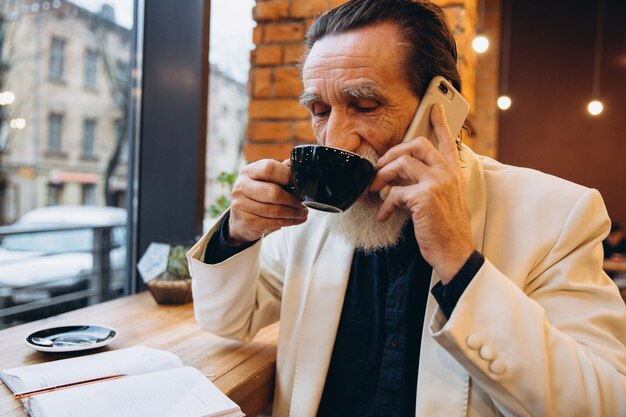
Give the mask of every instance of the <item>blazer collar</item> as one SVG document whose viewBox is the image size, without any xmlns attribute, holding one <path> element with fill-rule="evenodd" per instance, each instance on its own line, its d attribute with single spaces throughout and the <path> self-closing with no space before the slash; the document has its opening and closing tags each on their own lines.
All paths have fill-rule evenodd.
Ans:
<svg viewBox="0 0 626 417">
<path fill-rule="evenodd" d="M 465 189 L 467 206 L 471 229 L 475 247 L 479 251 L 483 251 L 484 241 L 484 236 L 486 217 L 486 206 L 487 202 L 486 187 L 484 172 L 480 159 L 469 147 L 463 145 L 460 153 L 462 170 L 465 182 Z"/>
</svg>

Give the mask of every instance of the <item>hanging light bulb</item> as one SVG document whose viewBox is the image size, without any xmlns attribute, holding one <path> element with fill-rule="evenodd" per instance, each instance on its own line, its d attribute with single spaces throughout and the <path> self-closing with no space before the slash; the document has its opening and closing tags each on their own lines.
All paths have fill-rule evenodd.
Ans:
<svg viewBox="0 0 626 417">
<path fill-rule="evenodd" d="M 497 105 L 499 109 L 504 111 L 509 109 L 512 104 L 511 98 L 507 95 L 508 91 L 509 63 L 511 29 L 511 6 L 512 0 L 504 2 L 503 20 L 502 27 L 501 57 L 500 76 L 500 95 L 497 100 Z"/>
<path fill-rule="evenodd" d="M 603 109 L 603 105 L 601 101 L 597 100 L 593 100 L 588 103 L 587 109 L 589 113 L 593 116 L 596 116 L 602 113 Z"/>
<path fill-rule="evenodd" d="M 604 0 L 599 0 L 596 19 L 596 29 L 594 53 L 594 64 L 592 78 L 592 93 L 591 97 L 595 97 L 588 103 L 587 108 L 588 112 L 593 116 L 597 116 L 601 114 L 603 110 L 603 103 L 596 98 L 600 96 L 601 74 L 602 46 L 602 39 L 604 20 Z"/>
<path fill-rule="evenodd" d="M 510 97 L 506 95 L 501 95 L 497 100 L 497 104 L 500 109 L 502 110 L 506 110 L 510 108 L 512 103 L 512 101 Z"/>
<path fill-rule="evenodd" d="M 472 47 L 474 51 L 480 54 L 486 52 L 489 46 L 489 42 L 488 38 L 484 34 L 484 26 L 485 4 L 485 0 L 478 0 L 477 21 L 477 31 L 476 35 L 472 41 Z"/>
<path fill-rule="evenodd" d="M 489 41 L 487 37 L 481 34 L 482 35 L 478 35 L 473 39 L 472 43 L 472 47 L 475 52 L 479 53 L 483 53 L 487 51 L 489 47 Z"/>
</svg>

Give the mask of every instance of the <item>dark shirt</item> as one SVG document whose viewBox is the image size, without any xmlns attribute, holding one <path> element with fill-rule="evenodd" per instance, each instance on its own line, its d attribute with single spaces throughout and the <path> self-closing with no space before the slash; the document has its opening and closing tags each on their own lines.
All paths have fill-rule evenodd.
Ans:
<svg viewBox="0 0 626 417">
<path fill-rule="evenodd" d="M 432 268 L 422 257 L 413 232 L 412 222 L 403 227 L 403 237 L 395 247 L 375 251 L 368 254 L 356 249 L 353 259 L 343 307 L 324 389 L 318 412 L 318 417 L 345 416 L 413 416 L 415 412 L 417 378 L 421 337 Z M 448 285 L 437 284 L 431 291 L 445 315 L 450 316 L 458 300 L 484 262 L 483 256 L 475 251 L 460 271 Z M 252 245 L 254 242 L 241 246 L 231 246 L 226 241 L 228 218 L 225 219 L 208 244 L 204 261 L 212 264 L 220 262 Z"/>
<path fill-rule="evenodd" d="M 359 250 L 355 251 L 335 343 L 329 369 L 318 413 L 319 417 L 342 416 L 414 416 L 419 350 L 424 316 L 432 269 L 421 255 L 413 233 L 412 222 L 403 227 L 403 238 L 395 247 L 366 254 Z"/>
</svg>

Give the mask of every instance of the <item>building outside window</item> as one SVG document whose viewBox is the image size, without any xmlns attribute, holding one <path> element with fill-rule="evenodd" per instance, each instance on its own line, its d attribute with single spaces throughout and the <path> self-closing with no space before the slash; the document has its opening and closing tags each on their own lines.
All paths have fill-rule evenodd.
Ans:
<svg viewBox="0 0 626 417">
<path fill-rule="evenodd" d="M 252 18 L 252 9 L 255 3 L 251 0 L 212 0 L 211 9 L 209 60 L 210 64 L 209 75 L 209 102 L 205 183 L 205 207 L 209 208 L 230 191 L 219 179 L 222 173 L 237 174 L 240 166 L 245 163 L 242 151 L 245 139 L 247 121 L 248 97 L 246 88 L 250 64 L 250 50 L 255 46 L 252 42 L 252 32 L 254 25 Z"/>
<path fill-rule="evenodd" d="M 86 87 L 92 88 L 96 88 L 97 63 L 97 52 L 91 49 L 87 49 L 85 56 L 84 83 Z"/>
<path fill-rule="evenodd" d="M 95 119 L 88 118 L 84 120 L 83 140 L 82 155 L 83 157 L 90 158 L 94 158 L 94 147 L 95 129 L 96 123 Z"/>
<path fill-rule="evenodd" d="M 53 154 L 57 153 L 61 153 L 61 137 L 63 125 L 63 115 L 58 113 L 50 113 L 48 119 L 48 133 L 47 152 Z"/>
<path fill-rule="evenodd" d="M 118 119 L 114 121 L 114 126 L 117 137 L 123 138 L 124 143 L 121 149 L 119 159 L 120 163 L 125 165 L 128 163 L 129 149 L 126 142 L 125 135 L 125 123 L 123 119 Z"/>
<path fill-rule="evenodd" d="M 96 188 L 94 184 L 83 184 L 82 187 L 82 204 L 85 205 L 96 205 L 97 203 L 96 192 Z"/>
<path fill-rule="evenodd" d="M 48 183 L 47 192 L 47 205 L 50 206 L 60 205 L 63 204 L 63 195 L 64 187 L 63 183 Z"/>
<path fill-rule="evenodd" d="M 53 37 L 51 41 L 50 57 L 49 74 L 49 78 L 55 80 L 62 80 L 64 76 L 64 59 L 65 47 L 66 41 L 59 37 Z"/>
<path fill-rule="evenodd" d="M 49 255 L 45 260 L 54 266 L 34 270 L 44 251 L 34 243 L 42 241 L 42 232 L 20 233 L 21 222 L 35 215 L 45 217 L 46 223 L 61 227 L 80 225 L 82 233 L 95 233 L 105 217 L 112 227 L 125 227 L 126 216 L 124 208 L 127 189 L 127 160 L 119 157 L 130 142 L 125 129 L 119 135 L 114 124 L 117 119 L 124 126 L 129 126 L 131 95 L 131 66 L 134 33 L 133 12 L 135 2 L 131 0 L 116 1 L 113 7 L 108 0 L 59 0 L 49 1 L 29 0 L 9 1 L 1 0 L 0 15 L 3 25 L 0 90 L 14 93 L 14 101 L 3 107 L 5 119 L 17 121 L 4 130 L 6 136 L 0 135 L 0 225 L 15 229 L 16 233 L 0 237 L 0 328 L 59 313 L 123 294 L 127 270 L 125 244 L 116 249 L 116 264 L 107 272 L 111 285 L 87 296 L 66 283 L 77 280 L 89 288 L 98 288 L 94 283 L 107 278 L 97 273 L 76 272 L 75 263 L 54 261 Z M 56 230 L 53 242 L 58 257 L 77 256 L 63 231 Z M 17 288 L 11 284 L 35 274 L 41 278 L 37 285 Z M 11 248 L 28 248 L 28 252 L 20 252 L 20 262 L 15 262 Z M 90 238 L 89 249 L 79 256 L 92 256 L 95 249 Z M 46 288 L 61 286 L 64 292 L 52 294 Z M 24 246 L 10 246 L 19 240 Z M 95 204 L 119 207 L 93 207 Z M 72 215 L 64 216 L 69 209 Z"/>
</svg>

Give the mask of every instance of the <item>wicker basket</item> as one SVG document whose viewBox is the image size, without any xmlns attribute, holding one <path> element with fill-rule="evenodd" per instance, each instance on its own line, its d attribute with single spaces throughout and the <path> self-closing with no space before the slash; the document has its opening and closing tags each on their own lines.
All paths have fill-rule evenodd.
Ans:
<svg viewBox="0 0 626 417">
<path fill-rule="evenodd" d="M 157 302 L 160 304 L 184 304 L 192 301 L 191 279 L 183 280 L 179 280 L 167 281 L 156 279 L 147 283 L 148 288 Z"/>
</svg>

